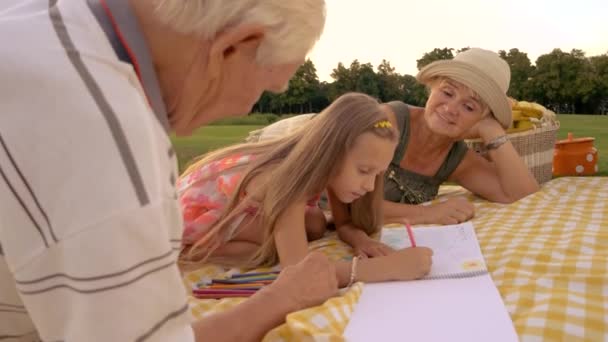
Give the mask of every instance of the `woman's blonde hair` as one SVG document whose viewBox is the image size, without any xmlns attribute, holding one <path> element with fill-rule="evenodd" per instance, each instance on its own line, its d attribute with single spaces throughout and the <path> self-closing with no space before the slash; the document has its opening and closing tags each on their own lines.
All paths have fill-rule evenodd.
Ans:
<svg viewBox="0 0 608 342">
<path fill-rule="evenodd" d="M 258 50 L 257 58 L 260 63 L 270 65 L 294 63 L 299 62 L 307 55 L 321 35 L 325 22 L 325 0 L 319 0 L 217 0 L 156 0 L 157 7 L 156 12 L 160 19 L 178 32 L 200 35 L 204 39 L 211 39 L 221 32 L 230 28 L 248 24 L 261 25 L 267 28 L 264 38 Z"/>
<path fill-rule="evenodd" d="M 182 262 L 199 262 L 212 261 L 228 264 L 228 261 L 208 258 L 214 247 L 213 239 L 221 231 L 229 228 L 232 221 L 254 202 L 252 198 L 259 199 L 256 217 L 264 229 L 263 244 L 252 259 L 244 262 L 248 266 L 271 265 L 279 262 L 274 239 L 275 225 L 278 217 L 294 202 L 303 201 L 323 191 L 327 186 L 331 178 L 339 169 L 345 155 L 354 145 L 357 138 L 368 131 L 379 137 L 396 141 L 399 133 L 388 124 L 377 124 L 387 122 L 388 116 L 377 101 L 372 97 L 358 93 L 349 93 L 341 96 L 322 112 L 298 129 L 286 136 L 261 142 L 240 144 L 209 153 L 187 168 L 182 177 L 208 163 L 237 154 L 254 155 L 255 159 L 248 165 L 243 167 L 243 175 L 219 220 L 210 229 L 206 235 L 182 253 Z M 383 175 L 377 175 L 374 190 L 350 204 L 352 224 L 370 234 L 377 231 L 382 226 Z M 266 171 L 270 173 L 268 177 L 273 182 L 262 184 L 243 198 L 244 189 L 254 177 Z"/>
</svg>

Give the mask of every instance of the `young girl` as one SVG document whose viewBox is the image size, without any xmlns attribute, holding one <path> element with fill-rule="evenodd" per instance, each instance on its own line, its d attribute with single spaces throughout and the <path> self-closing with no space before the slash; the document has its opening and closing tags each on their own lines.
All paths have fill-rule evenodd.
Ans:
<svg viewBox="0 0 608 342">
<path fill-rule="evenodd" d="M 180 258 L 182 265 L 211 261 L 217 263 L 250 267 L 280 263 L 283 267 L 297 263 L 308 253 L 307 231 L 324 229 L 324 223 L 313 222 L 307 213 L 323 190 L 327 190 L 338 236 L 358 251 L 374 251 L 379 257 L 347 262 L 341 261 L 336 264 L 338 281 L 342 286 L 357 281 L 407 280 L 421 277 L 429 271 L 432 252 L 426 248 L 411 248 L 395 252 L 368 236 L 382 227 L 383 174 L 391 160 L 396 146 L 398 133 L 387 119 L 387 115 L 377 101 L 367 95 L 352 93 L 341 96 L 325 110 L 293 133 L 283 137 L 262 142 L 241 144 L 210 153 L 188 168 L 177 183 L 185 221 L 184 241 L 185 247 Z"/>
</svg>

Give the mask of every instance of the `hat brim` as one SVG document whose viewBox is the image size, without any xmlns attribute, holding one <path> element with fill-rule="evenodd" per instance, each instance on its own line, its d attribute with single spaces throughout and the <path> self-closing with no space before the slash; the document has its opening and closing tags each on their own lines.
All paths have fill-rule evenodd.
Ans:
<svg viewBox="0 0 608 342">
<path fill-rule="evenodd" d="M 454 60 L 443 60 L 436 61 L 424 67 L 416 76 L 417 80 L 421 83 L 426 84 L 432 79 L 436 77 L 445 77 L 465 85 L 478 94 L 481 98 L 490 108 L 493 115 L 500 124 L 506 129 L 511 125 L 512 119 L 512 115 L 510 103 L 507 96 L 500 88 L 494 80 L 488 77 L 479 69 L 469 64 Z"/>
</svg>

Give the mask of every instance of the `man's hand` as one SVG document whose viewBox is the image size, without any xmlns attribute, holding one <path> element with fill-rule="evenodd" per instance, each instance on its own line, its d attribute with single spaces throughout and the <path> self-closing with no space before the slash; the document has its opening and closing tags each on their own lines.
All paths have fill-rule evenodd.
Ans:
<svg viewBox="0 0 608 342">
<path fill-rule="evenodd" d="M 271 292 L 287 302 L 291 312 L 300 310 L 321 304 L 329 298 L 336 295 L 338 291 L 338 285 L 335 266 L 325 255 L 319 252 L 311 252 L 302 261 L 295 265 L 284 268 L 280 273 L 279 277 L 268 287 L 264 290 Z"/>
</svg>

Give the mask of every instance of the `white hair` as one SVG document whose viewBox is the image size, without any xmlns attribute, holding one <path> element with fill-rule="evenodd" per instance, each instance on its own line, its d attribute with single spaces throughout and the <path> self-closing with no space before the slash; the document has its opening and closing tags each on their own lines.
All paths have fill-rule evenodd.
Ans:
<svg viewBox="0 0 608 342">
<path fill-rule="evenodd" d="M 257 58 L 260 63 L 269 64 L 283 64 L 301 62 L 310 51 L 322 33 L 325 21 L 325 0 L 157 0 L 157 13 L 163 21 L 177 31 L 188 34 L 198 34 L 204 39 L 211 39 L 224 30 L 241 25 L 252 24 L 266 27 L 266 31 L 257 53 Z"/>
</svg>

